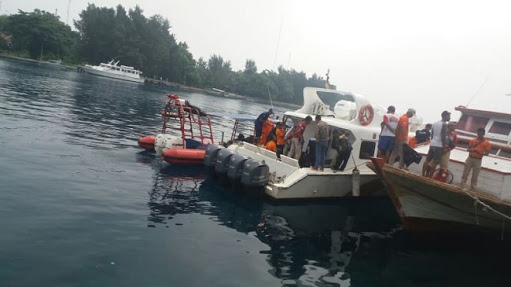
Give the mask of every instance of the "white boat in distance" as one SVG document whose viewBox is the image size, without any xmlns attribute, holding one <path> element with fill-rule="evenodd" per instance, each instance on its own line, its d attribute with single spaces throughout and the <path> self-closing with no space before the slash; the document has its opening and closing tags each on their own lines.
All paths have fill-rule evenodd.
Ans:
<svg viewBox="0 0 511 287">
<path fill-rule="evenodd" d="M 322 120 L 329 125 L 329 138 L 326 159 L 326 168 L 322 171 L 317 171 L 310 168 L 311 163 L 306 164 L 281 154 L 281 160 L 277 159 L 276 153 L 246 142 L 233 144 L 227 148 L 235 153 L 257 161 L 263 162 L 269 167 L 270 177 L 269 182 L 264 186 L 266 194 L 275 199 L 297 199 L 330 198 L 349 196 L 385 195 L 383 189 L 379 187 L 378 176 L 364 164 L 372 157 L 376 156 L 378 140 L 381 128 L 380 124 L 386 111 L 383 107 L 373 107 L 365 97 L 352 93 L 327 89 L 306 87 L 303 92 L 304 100 L 304 106 L 299 110 L 286 112 L 282 120 L 286 126 L 295 126 L 308 116 L 322 115 Z M 331 162 L 337 153 L 332 147 L 331 141 L 334 135 L 341 131 L 346 133 L 353 148 L 349 161 L 343 171 L 328 168 Z M 304 143 L 302 151 L 306 153 L 310 144 L 315 141 L 314 136 L 317 125 L 314 120 L 306 128 L 303 135 Z M 410 126 L 413 132 L 418 125 L 412 122 Z M 354 181 L 354 170 L 359 171 Z"/>
<path fill-rule="evenodd" d="M 132 67 L 123 65 L 118 65 L 119 61 L 112 60 L 107 63 L 101 63 L 99 66 L 87 65 L 81 67 L 84 72 L 95 75 L 100 76 L 117 79 L 134 82 L 141 83 L 145 82 L 141 76 L 142 72 Z"/>
</svg>

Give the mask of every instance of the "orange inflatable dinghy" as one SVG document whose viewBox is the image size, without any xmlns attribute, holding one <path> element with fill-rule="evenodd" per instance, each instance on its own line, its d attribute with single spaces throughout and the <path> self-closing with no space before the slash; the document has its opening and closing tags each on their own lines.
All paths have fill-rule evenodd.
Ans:
<svg viewBox="0 0 511 287">
<path fill-rule="evenodd" d="M 176 148 L 172 148 L 162 152 L 162 156 L 165 161 L 172 164 L 183 165 L 202 165 L 204 161 L 205 155 L 205 149 L 188 149 Z"/>
</svg>

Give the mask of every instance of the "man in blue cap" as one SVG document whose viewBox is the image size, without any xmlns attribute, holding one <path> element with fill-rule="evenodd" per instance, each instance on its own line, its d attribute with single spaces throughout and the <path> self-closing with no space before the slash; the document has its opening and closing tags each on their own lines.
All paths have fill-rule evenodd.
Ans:
<svg viewBox="0 0 511 287">
<path fill-rule="evenodd" d="M 269 112 L 264 112 L 260 114 L 254 122 L 255 126 L 255 132 L 254 143 L 259 143 L 260 138 L 262 134 L 262 132 L 263 124 L 267 121 L 270 116 L 270 115 L 274 114 L 273 109 L 271 108 L 267 111 Z"/>
</svg>

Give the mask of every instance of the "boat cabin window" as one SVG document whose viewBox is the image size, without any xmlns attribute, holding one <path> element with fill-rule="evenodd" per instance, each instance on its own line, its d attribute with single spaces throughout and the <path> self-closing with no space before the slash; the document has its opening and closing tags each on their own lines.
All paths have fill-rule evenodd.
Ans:
<svg viewBox="0 0 511 287">
<path fill-rule="evenodd" d="M 376 147 L 376 142 L 370 141 L 362 141 L 360 151 L 359 158 L 362 159 L 369 159 L 375 155 Z"/>
<path fill-rule="evenodd" d="M 329 106 L 332 111 L 336 104 L 338 102 L 342 100 L 353 102 L 355 102 L 355 101 L 352 95 L 347 94 L 343 94 L 336 92 L 335 92 L 316 91 L 316 93 L 320 99 L 324 104 Z"/>
<path fill-rule="evenodd" d="M 491 133 L 503 135 L 507 136 L 510 134 L 511 130 L 511 123 L 506 123 L 495 121 L 492 125 L 489 130 L 489 133 Z"/>
<path fill-rule="evenodd" d="M 457 128 L 461 130 L 470 132 L 475 133 L 477 133 L 477 129 L 481 127 L 485 128 L 490 118 L 477 116 L 469 115 L 463 115 L 458 123 Z"/>
</svg>

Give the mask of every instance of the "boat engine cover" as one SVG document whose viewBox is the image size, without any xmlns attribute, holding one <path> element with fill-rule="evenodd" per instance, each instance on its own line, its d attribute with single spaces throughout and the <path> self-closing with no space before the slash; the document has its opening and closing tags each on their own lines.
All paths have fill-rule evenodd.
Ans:
<svg viewBox="0 0 511 287">
<path fill-rule="evenodd" d="M 246 160 L 243 168 L 243 172 L 241 178 L 241 184 L 248 186 L 264 186 L 268 183 L 270 174 L 268 165 L 263 162 L 252 159 Z"/>
<path fill-rule="evenodd" d="M 204 161 L 204 165 L 207 167 L 214 167 L 216 164 L 218 153 L 221 149 L 224 149 L 224 147 L 218 145 L 212 144 L 211 144 L 207 146 Z"/>
<path fill-rule="evenodd" d="M 227 173 L 227 177 L 231 179 L 238 180 L 241 178 L 245 161 L 249 159 L 249 158 L 243 155 L 239 154 L 233 154 L 231 157 Z"/>
<path fill-rule="evenodd" d="M 223 174 L 227 173 L 231 157 L 234 153 L 232 150 L 228 149 L 224 148 L 226 149 L 221 149 L 218 153 L 217 160 L 215 166 L 215 172 L 218 174 Z"/>
</svg>

